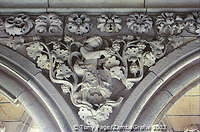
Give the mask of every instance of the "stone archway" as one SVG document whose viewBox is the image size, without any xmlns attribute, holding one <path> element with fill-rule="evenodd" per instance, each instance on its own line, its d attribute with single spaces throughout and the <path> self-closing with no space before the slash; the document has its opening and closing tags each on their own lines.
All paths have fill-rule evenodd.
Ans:
<svg viewBox="0 0 200 132">
<path fill-rule="evenodd" d="M 39 125 L 43 131 L 53 131 L 51 132 L 60 131 L 66 131 L 71 130 L 72 126 L 77 123 L 77 119 L 70 114 L 72 111 L 60 96 L 57 92 L 54 87 L 40 72 L 30 61 L 17 53 L 3 46 L 0 46 L 0 55 L 1 61 L 0 59 L 1 83 L 1 89 L 7 96 L 16 101 L 18 101 L 25 107 L 27 111 L 31 116 Z M 70 119 L 66 118 L 70 116 Z"/>
</svg>

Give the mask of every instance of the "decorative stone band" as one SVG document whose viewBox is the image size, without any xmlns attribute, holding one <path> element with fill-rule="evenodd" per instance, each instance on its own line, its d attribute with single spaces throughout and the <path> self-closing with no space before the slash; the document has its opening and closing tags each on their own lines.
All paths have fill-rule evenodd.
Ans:
<svg viewBox="0 0 200 132">
<path fill-rule="evenodd" d="M 124 96 L 115 92 L 118 91 L 128 90 L 134 87 L 144 76 L 148 72 L 148 68 L 155 64 L 157 61 L 174 49 L 179 47 L 192 41 L 199 40 L 200 32 L 200 12 L 194 12 L 187 15 L 177 15 L 173 13 L 162 13 L 156 16 L 139 13 L 132 13 L 131 15 L 123 16 L 111 14 L 106 14 L 98 16 L 91 16 L 84 14 L 72 14 L 68 16 L 58 16 L 52 13 L 39 16 L 29 16 L 22 14 L 14 16 L 0 17 L 0 43 L 12 48 L 20 52 L 25 51 L 24 55 L 28 55 L 36 64 L 40 68 L 44 70 L 44 72 L 48 72 L 49 78 L 54 84 L 59 84 L 64 94 L 70 97 L 72 104 L 79 109 L 78 113 L 81 119 L 88 125 L 98 128 L 99 124 L 108 119 L 113 110 L 112 109 L 121 104 Z M 116 82 L 122 86 L 118 88 L 115 83 Z M 191 36 L 189 37 L 182 37 L 184 36 Z M 67 18 L 62 20 L 61 18 Z"/>
<path fill-rule="evenodd" d="M 0 17 L 0 28 L 1 32 L 5 32 L 9 35 L 13 36 L 17 36 L 24 35 L 30 33 L 37 35 L 62 35 L 65 30 L 65 34 L 76 35 L 81 35 L 86 34 L 90 35 L 96 33 L 102 34 L 101 32 L 105 33 L 104 36 L 116 35 L 116 33 L 125 34 L 129 33 L 137 35 L 141 34 L 150 35 L 160 35 L 165 36 L 182 34 L 183 30 L 193 34 L 200 34 L 200 12 L 194 12 L 187 15 L 183 14 L 167 13 L 163 13 L 156 15 L 150 15 L 143 13 L 135 13 L 124 15 L 119 15 L 108 13 L 110 14 L 103 14 L 99 16 L 97 15 L 88 15 L 80 13 L 63 16 L 58 16 L 54 13 L 44 14 L 36 17 L 34 16 L 28 16 L 23 14 L 19 14 L 14 16 L 4 17 Z M 2 36 L 7 34 L 1 34 Z"/>
</svg>

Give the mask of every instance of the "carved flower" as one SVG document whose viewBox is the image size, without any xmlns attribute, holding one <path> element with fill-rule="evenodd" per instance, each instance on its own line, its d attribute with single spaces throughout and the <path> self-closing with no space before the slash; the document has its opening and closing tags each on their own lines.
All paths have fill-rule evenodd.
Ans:
<svg viewBox="0 0 200 132">
<path fill-rule="evenodd" d="M 39 43 L 41 42 L 36 42 L 30 45 L 30 46 L 26 48 L 27 54 L 34 59 L 35 59 L 39 56 L 41 56 L 41 51 L 43 51 L 43 46 Z"/>
<path fill-rule="evenodd" d="M 156 58 L 152 53 L 153 52 L 147 52 L 143 54 L 144 60 L 144 65 L 148 67 L 153 66 L 151 65 L 155 64 Z"/>
<path fill-rule="evenodd" d="M 106 68 L 110 68 L 116 66 L 118 66 L 120 63 L 120 61 L 116 59 L 116 56 L 111 56 L 113 57 L 108 58 L 104 65 Z"/>
<path fill-rule="evenodd" d="M 56 57 L 56 60 L 54 61 L 61 63 L 62 63 L 67 60 L 70 54 L 70 53 L 69 49 L 64 49 L 66 50 L 62 49 L 58 48 L 59 49 L 56 49 L 52 51 L 54 56 Z"/>
<path fill-rule="evenodd" d="M 178 16 L 174 16 L 176 15 L 173 13 L 162 13 L 161 15 L 157 17 L 155 24 L 157 28 L 158 33 L 162 35 L 176 35 L 180 33 L 181 33 L 184 28 L 184 23 L 182 18 Z"/>
<path fill-rule="evenodd" d="M 72 72 L 70 68 L 64 64 L 60 65 L 56 70 L 56 78 L 61 79 L 69 78 L 70 77 Z"/>
<path fill-rule="evenodd" d="M 192 14 L 187 16 L 187 18 L 185 20 L 186 30 L 191 33 L 200 34 L 200 12 L 196 12 Z"/>
<path fill-rule="evenodd" d="M 100 29 L 101 32 L 110 32 L 108 33 L 113 32 L 118 32 L 122 29 L 121 22 L 122 22 L 121 18 L 117 17 L 119 16 L 114 15 L 110 16 L 106 15 L 101 15 L 101 17 L 97 18 L 97 22 L 98 22 L 97 28 Z"/>
<path fill-rule="evenodd" d="M 46 15 L 42 15 L 38 17 L 37 18 L 35 21 L 35 31 L 38 33 L 46 33 L 44 32 L 55 33 L 62 32 L 62 22 L 57 15 L 53 14 L 44 14 Z"/>
<path fill-rule="evenodd" d="M 66 25 L 69 32 L 74 33 L 80 35 L 86 33 L 88 33 L 90 29 L 90 26 L 92 26 L 88 23 L 90 22 L 90 18 L 89 18 L 84 14 L 79 15 L 77 14 L 73 14 L 69 17 L 68 18 L 68 24 Z"/>
<path fill-rule="evenodd" d="M 48 55 L 40 55 L 37 60 L 37 66 L 43 69 L 45 69 L 49 70 L 50 68 L 50 62 L 47 56 Z"/>
<path fill-rule="evenodd" d="M 127 25 L 130 30 L 132 30 L 133 33 L 145 33 L 149 32 L 152 28 L 153 22 L 151 17 L 147 15 L 143 14 L 136 13 L 134 14 L 129 16 L 129 18 L 127 20 Z"/>
<path fill-rule="evenodd" d="M 5 29 L 8 34 L 13 36 L 18 35 L 23 35 L 29 32 L 33 27 L 33 22 L 30 18 L 29 16 L 22 14 L 21 14 L 14 16 L 10 16 L 10 17 L 6 19 L 5 24 Z"/>
</svg>

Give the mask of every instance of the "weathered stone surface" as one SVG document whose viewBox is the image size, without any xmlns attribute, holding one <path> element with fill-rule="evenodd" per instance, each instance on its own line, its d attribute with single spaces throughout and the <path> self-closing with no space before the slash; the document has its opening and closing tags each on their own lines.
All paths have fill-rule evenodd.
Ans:
<svg viewBox="0 0 200 132">
<path fill-rule="evenodd" d="M 150 85 L 154 85 L 152 84 L 152 80 L 156 80 L 157 76 L 153 73 L 151 72 L 141 81 L 144 83 L 140 83 L 137 87 L 137 89 L 133 89 L 132 93 L 130 94 L 128 98 L 122 106 L 122 110 L 121 108 L 120 111 L 116 117 L 116 118 L 113 124 L 119 125 L 123 125 L 122 123 L 124 122 L 127 117 L 129 117 L 129 119 L 132 119 L 131 115 L 132 116 L 136 116 L 134 115 L 138 114 L 136 109 L 134 112 L 135 113 L 129 113 L 132 109 L 133 108 L 137 108 L 133 106 L 135 105 L 140 105 L 136 103 L 139 99 L 141 97 L 140 95 L 145 92 L 148 88 L 146 88 Z"/>
<path fill-rule="evenodd" d="M 58 131 L 52 121 L 51 117 L 50 116 L 49 118 L 47 113 L 48 113 L 42 105 L 42 104 L 39 103 L 35 98 L 35 97 L 28 92 L 25 92 L 21 93 L 19 97 L 18 98 L 18 99 L 26 109 L 27 111 L 35 121 L 39 123 L 39 126 L 41 126 L 41 130 L 43 131 L 47 131 L 52 132 Z M 36 114 L 37 112 L 37 116 Z"/>
<path fill-rule="evenodd" d="M 67 130 L 70 128 L 74 128 L 72 127 L 76 125 L 79 123 L 76 115 L 74 114 L 73 109 L 71 109 L 72 106 L 68 104 L 60 94 L 56 88 L 40 73 L 39 72 L 36 76 L 27 82 L 35 88 L 35 91 L 38 91 L 38 93 L 36 93 L 42 97 L 43 97 L 43 101 L 47 104 L 48 104 L 49 109 L 51 110 L 57 120 L 59 120 L 60 123 L 59 124 L 63 130 Z M 63 121 L 62 116 L 59 115 L 61 115 L 66 116 L 64 117 L 68 119 L 67 121 Z M 34 82 L 41 82 L 43 83 L 39 83 L 39 86 L 35 86 Z M 41 90 L 41 88 L 42 86 L 44 90 Z M 43 94 L 47 93 L 46 94 L 46 95 Z M 63 114 L 60 114 L 61 113 Z M 71 118 L 68 118 L 69 117 Z"/>
<path fill-rule="evenodd" d="M 28 59 L 17 53 L 12 51 L 12 50 L 4 46 L 0 45 L 0 55 L 1 59 L 0 61 L 3 65 L 4 64 L 20 74 L 23 78 L 27 80 L 31 79 L 26 75 L 28 74 L 32 74 L 34 75 L 41 71 L 42 70 L 37 69 L 34 64 L 29 61 Z M 26 73 L 18 70 L 21 68 L 23 69 L 27 72 Z M 13 66 L 16 65 L 15 67 Z"/>
<path fill-rule="evenodd" d="M 115 1 L 111 0 L 83 0 L 85 1 L 79 0 L 49 0 L 49 3 L 50 7 L 57 8 L 61 8 L 59 7 L 66 8 L 92 8 L 90 7 L 95 8 L 103 8 L 101 7 L 106 8 L 140 8 L 144 7 L 144 0 L 113 0 Z"/>
<path fill-rule="evenodd" d="M 48 0 L 1 0 L 0 3 L 0 8 L 44 8 L 48 7 Z"/>
<path fill-rule="evenodd" d="M 158 115 L 158 110 L 163 109 L 164 105 L 162 101 L 171 99 L 168 95 L 173 96 L 171 89 L 167 90 L 163 93 L 159 91 L 162 87 L 166 83 L 184 69 L 196 62 L 198 58 L 200 26 L 200 13 L 196 10 L 192 12 L 166 12 L 146 13 L 147 10 L 143 8 L 134 12 L 124 8 L 119 12 L 120 8 L 108 10 L 100 9 L 95 13 L 94 9 L 87 10 L 87 8 L 69 9 L 58 8 L 56 9 L 46 9 L 46 11 L 59 11 L 56 13 L 31 14 L 5 15 L 0 15 L 0 62 L 18 74 L 28 86 L 28 88 L 31 92 L 45 108 L 56 122 L 62 131 L 69 128 L 71 130 L 74 124 L 84 123 L 97 129 L 100 125 L 109 124 L 122 125 L 126 124 L 133 125 L 141 117 L 147 117 L 148 110 L 152 113 L 148 119 Z M 153 109 L 143 110 L 158 91 L 158 96 L 155 102 L 161 95 L 161 104 Z M 27 101 L 26 107 L 32 107 Z M 54 6 L 62 7 L 58 3 Z M 64 1 L 58 1 L 64 5 Z M 70 115 L 73 118 L 67 119 Z M 31 61 L 36 63 L 32 65 Z"/>
<path fill-rule="evenodd" d="M 172 99 L 172 95 L 165 91 L 162 91 L 158 93 L 155 98 L 154 98 L 150 100 L 149 101 L 153 102 L 151 103 L 155 105 L 151 106 L 153 105 L 150 106 L 152 107 L 148 106 L 145 107 L 143 112 L 139 119 L 138 118 L 135 124 L 140 125 L 144 125 L 142 124 L 148 125 L 152 125 L 151 123 L 155 120 L 151 120 L 155 118 L 152 117 L 155 117 L 156 114 L 158 116 L 160 113 L 165 107 L 166 103 L 167 103 Z M 145 121 L 144 119 L 145 117 Z"/>
<path fill-rule="evenodd" d="M 0 69 L 0 83 L 0 87 L 4 89 L 3 90 L 7 91 L 8 93 L 9 95 L 9 93 L 15 98 L 17 98 L 23 91 L 24 93 L 24 87 L 23 85 L 19 85 L 19 84 L 15 78 L 10 76 L 6 73 L 5 72 L 7 71 L 1 71 L 2 70 L 4 69 Z"/>
<path fill-rule="evenodd" d="M 199 8 L 200 6 L 200 1 L 198 0 L 189 0 L 191 1 L 185 0 L 145 0 L 145 7 L 148 8 Z"/>
</svg>

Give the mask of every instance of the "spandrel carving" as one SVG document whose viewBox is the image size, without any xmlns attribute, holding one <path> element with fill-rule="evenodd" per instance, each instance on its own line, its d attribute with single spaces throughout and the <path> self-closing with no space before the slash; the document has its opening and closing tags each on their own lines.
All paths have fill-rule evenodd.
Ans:
<svg viewBox="0 0 200 132">
<path fill-rule="evenodd" d="M 27 20 L 28 27 L 22 24 L 26 30 L 20 34 L 15 32 L 14 30 L 8 30 L 13 26 L 10 26 L 6 32 L 9 31 L 11 36 L 6 36 L 0 37 L 0 43 L 9 47 L 17 51 L 22 47 L 25 47 L 27 55 L 36 63 L 37 67 L 48 73 L 51 82 L 57 84 L 65 95 L 70 97 L 71 102 L 77 109 L 77 113 L 81 119 L 88 125 L 91 125 L 97 127 L 107 120 L 109 120 L 111 115 L 115 109 L 122 104 L 122 101 L 126 99 L 126 95 L 120 94 L 121 91 L 128 91 L 135 87 L 144 77 L 148 73 L 148 69 L 156 64 L 156 62 L 166 55 L 168 52 L 192 41 L 199 40 L 199 13 L 192 13 L 187 16 L 180 16 L 173 13 L 160 13 L 159 15 L 153 16 L 142 13 L 132 13 L 132 15 L 120 16 L 122 15 L 97 15 L 71 14 L 62 17 L 66 19 L 66 23 L 62 23 L 60 17 L 51 13 L 51 14 L 35 17 L 35 27 L 36 34 L 27 34 L 32 28 L 30 21 L 31 16 L 23 20 L 23 21 Z M 6 22 L 10 17 L 6 19 L 2 19 L 3 28 L 7 28 Z M 182 34 L 184 32 L 190 33 L 191 37 L 183 37 Z M 58 30 L 63 36 L 59 37 L 55 35 L 55 34 Z M 65 24 L 67 32 L 63 32 L 64 29 L 59 29 Z M 117 82 L 120 86 L 119 90 L 113 82 Z M 48 32 L 51 32 L 55 36 L 49 35 L 44 35 Z M 99 22 L 91 28 L 91 23 L 94 24 L 94 22 Z M 35 36 L 43 32 L 44 34 L 39 37 Z M 153 32 L 152 35 L 148 36 L 149 32 Z M 25 34 L 30 35 L 29 37 L 23 35 Z M 12 17 L 14 22 L 16 17 Z M 21 30 L 17 27 L 17 32 Z M 71 38 L 68 34 L 73 34 Z M 94 27 L 93 31 L 90 30 Z"/>
<path fill-rule="evenodd" d="M 112 113 L 112 109 L 120 104 L 124 97 L 119 96 L 112 100 L 112 94 L 114 89 L 114 85 L 112 83 L 112 79 L 117 79 L 123 85 L 128 89 L 132 88 L 136 82 L 140 81 L 143 77 L 144 71 L 144 67 L 149 67 L 155 64 L 156 59 L 160 57 L 162 51 L 164 55 L 164 51 L 165 47 L 162 40 L 158 41 L 150 41 L 138 39 L 133 37 L 133 40 L 122 40 L 124 39 L 110 40 L 110 41 L 98 36 L 91 37 L 87 39 L 82 42 L 77 42 L 72 38 L 65 36 L 64 42 L 59 41 L 55 41 L 47 43 L 39 42 L 39 41 L 28 43 L 27 54 L 31 57 L 36 61 L 38 67 L 42 69 L 48 70 L 51 81 L 57 84 L 60 84 L 62 89 L 65 94 L 69 94 L 73 105 L 79 108 L 79 112 L 78 113 L 81 119 L 85 121 L 86 124 L 90 125 L 99 126 L 99 123 L 109 118 L 109 114 Z M 157 49 L 159 49 L 159 56 L 157 55 L 158 53 Z M 74 45 L 76 47 L 74 51 L 73 49 Z M 148 50 L 146 49 L 148 46 Z"/>
</svg>

